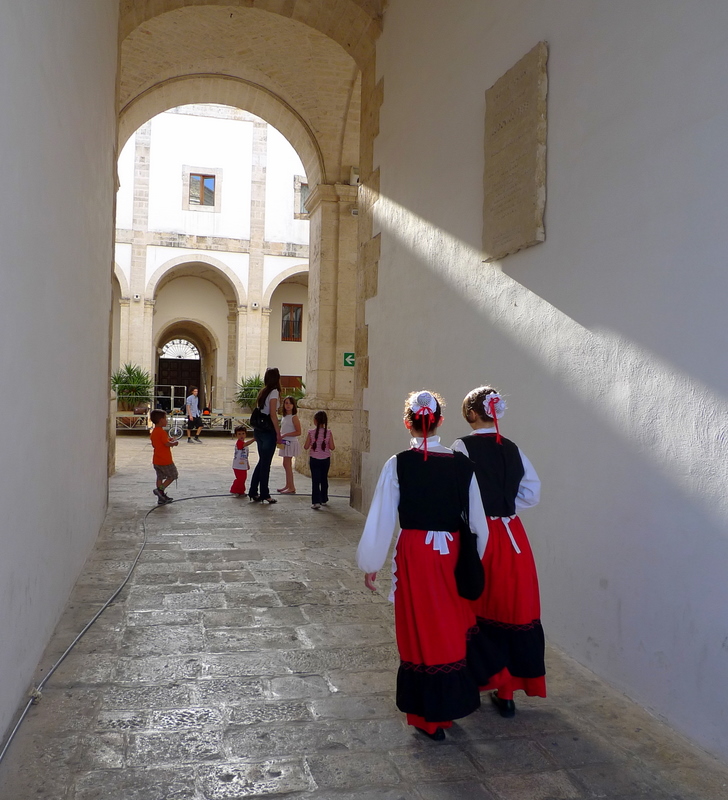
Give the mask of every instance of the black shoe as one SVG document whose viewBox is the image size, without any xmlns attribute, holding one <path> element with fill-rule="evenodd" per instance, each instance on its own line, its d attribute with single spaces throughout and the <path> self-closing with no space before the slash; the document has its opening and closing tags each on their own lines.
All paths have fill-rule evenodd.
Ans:
<svg viewBox="0 0 728 800">
<path fill-rule="evenodd" d="M 422 734 L 434 741 L 441 741 L 445 740 L 445 732 L 443 728 L 438 727 L 434 733 L 430 733 L 421 728 L 415 728 Z"/>
<path fill-rule="evenodd" d="M 259 502 L 260 498 L 258 494 L 249 493 L 248 497 L 251 502 Z"/>
<path fill-rule="evenodd" d="M 490 696 L 491 701 L 497 709 L 502 718 L 511 718 L 515 716 L 516 710 L 515 704 L 512 699 L 508 700 L 502 699 L 498 697 L 497 692 L 492 692 Z"/>
<path fill-rule="evenodd" d="M 274 498 L 270 497 L 266 497 L 268 498 L 263 498 L 262 497 L 261 502 L 270 504 L 274 504 L 278 502 L 278 500 Z"/>
</svg>

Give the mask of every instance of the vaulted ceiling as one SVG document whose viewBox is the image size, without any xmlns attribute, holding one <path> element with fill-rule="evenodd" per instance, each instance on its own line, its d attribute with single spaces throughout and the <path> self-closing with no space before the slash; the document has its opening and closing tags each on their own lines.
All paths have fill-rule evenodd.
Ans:
<svg viewBox="0 0 728 800">
<path fill-rule="evenodd" d="M 224 3 L 211 0 L 121 0 L 119 99 L 121 144 L 142 122 L 171 107 L 192 102 L 211 102 L 238 105 L 268 121 L 285 134 L 300 153 L 311 182 L 333 182 L 346 180 L 350 166 L 357 164 L 358 148 L 361 67 L 371 59 L 381 27 L 382 0 L 228 0 Z"/>
</svg>

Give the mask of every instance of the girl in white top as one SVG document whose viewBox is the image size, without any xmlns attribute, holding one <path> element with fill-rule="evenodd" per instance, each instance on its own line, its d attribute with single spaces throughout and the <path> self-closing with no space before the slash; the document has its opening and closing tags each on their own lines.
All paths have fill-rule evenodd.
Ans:
<svg viewBox="0 0 728 800">
<path fill-rule="evenodd" d="M 280 447 L 280 453 L 283 459 L 283 463 L 286 479 L 285 486 L 277 490 L 281 494 L 296 494 L 292 462 L 293 458 L 299 455 L 300 451 L 299 437 L 301 433 L 301 427 L 297 412 L 297 405 L 295 400 L 292 396 L 288 396 L 283 399 L 282 408 L 282 417 L 280 427 L 280 433 L 283 443 Z"/>
</svg>

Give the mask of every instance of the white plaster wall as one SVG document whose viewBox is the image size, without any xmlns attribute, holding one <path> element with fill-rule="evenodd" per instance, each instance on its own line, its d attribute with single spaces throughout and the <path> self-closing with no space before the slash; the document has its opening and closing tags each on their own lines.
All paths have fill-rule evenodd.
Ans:
<svg viewBox="0 0 728 800">
<path fill-rule="evenodd" d="M 133 225 L 133 202 L 135 137 L 131 136 L 122 149 L 117 162 L 117 174 L 119 185 L 116 201 L 116 227 L 122 229 L 131 229 Z"/>
<path fill-rule="evenodd" d="M 112 295 L 111 318 L 111 358 L 110 371 L 112 374 L 120 368 L 121 364 L 120 352 L 121 340 L 121 313 L 120 302 L 122 294 L 120 285 L 118 279 L 114 276 L 112 279 Z"/>
<path fill-rule="evenodd" d="M 0 362 L 6 410 L 14 409 L 19 419 L 3 428 L 3 458 L 0 462 L 0 642 L 0 735 L 6 731 L 30 684 L 36 665 L 104 519 L 106 502 L 109 335 L 113 222 L 115 121 L 114 108 L 117 53 L 117 0 L 34 0 L 30 2 L 0 4 L 0 153 L 4 166 L 4 190 L 0 196 L 0 272 Z M 48 420 L 51 407 L 58 421 Z"/>
<path fill-rule="evenodd" d="M 678 0 L 544 3 L 537 0 L 483 1 L 391 0 L 376 58 L 385 89 L 374 163 L 381 168 L 381 198 L 376 214 L 382 241 L 378 295 L 366 304 L 371 372 L 364 402 L 370 413 L 371 450 L 363 462 L 368 494 L 386 457 L 408 441 L 400 420 L 406 391 L 429 385 L 450 400 L 442 433 L 446 443 L 466 431 L 457 409 L 465 392 L 484 381 L 493 382 L 507 394 L 510 407 L 502 429 L 527 452 L 543 479 L 543 503 L 524 516 L 540 569 L 545 630 L 549 639 L 711 751 L 728 757 L 728 583 L 725 576 L 728 559 L 728 438 L 725 434 L 728 392 L 725 239 L 726 132 L 728 128 L 728 4 Z M 541 39 L 550 42 L 547 242 L 491 266 L 481 264 L 484 91 Z"/>
<path fill-rule="evenodd" d="M 300 244 L 309 244 L 309 220 L 296 220 L 294 214 L 299 210 L 294 207 L 294 176 L 305 176 L 305 171 L 302 163 L 296 152 L 284 136 L 273 127 L 268 126 L 267 133 L 266 196 L 265 240 L 271 242 L 282 242 Z"/>
<path fill-rule="evenodd" d="M 153 118 L 150 157 L 149 227 L 151 231 L 169 231 L 193 235 L 228 237 L 246 239 L 250 237 L 250 192 L 253 126 L 251 122 L 195 116 L 178 113 L 164 113 Z M 188 191 L 188 185 L 183 185 L 183 165 L 201 169 L 222 169 L 222 178 L 215 190 L 220 192 L 221 204 L 219 213 L 203 209 L 183 210 L 183 197 Z"/>
<path fill-rule="evenodd" d="M 132 247 L 131 243 L 122 243 L 116 242 L 114 252 L 114 259 L 129 284 L 131 277 Z"/>
<path fill-rule="evenodd" d="M 301 376 L 305 384 L 306 378 L 306 348 L 308 320 L 308 287 L 298 284 L 282 283 L 273 293 L 270 305 L 271 311 L 269 319 L 269 346 L 267 363 L 278 367 L 282 375 L 296 375 Z M 302 342 L 281 341 L 282 325 L 282 303 L 294 303 L 303 305 Z"/>
</svg>

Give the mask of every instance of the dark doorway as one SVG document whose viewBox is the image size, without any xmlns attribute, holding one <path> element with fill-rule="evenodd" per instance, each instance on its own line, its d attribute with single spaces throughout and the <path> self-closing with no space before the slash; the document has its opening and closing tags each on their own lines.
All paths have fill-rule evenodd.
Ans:
<svg viewBox="0 0 728 800">
<path fill-rule="evenodd" d="M 185 397 L 178 397 L 180 390 L 176 390 L 175 397 L 170 401 L 170 405 L 175 408 L 181 408 L 184 403 L 189 386 L 193 385 L 199 388 L 199 405 L 201 410 L 204 406 L 204 388 L 201 384 L 201 363 L 199 359 L 160 358 L 158 364 L 158 375 L 157 382 L 165 393 L 169 392 L 168 385 L 185 387 Z M 171 411 L 171 408 L 166 410 Z"/>
</svg>

